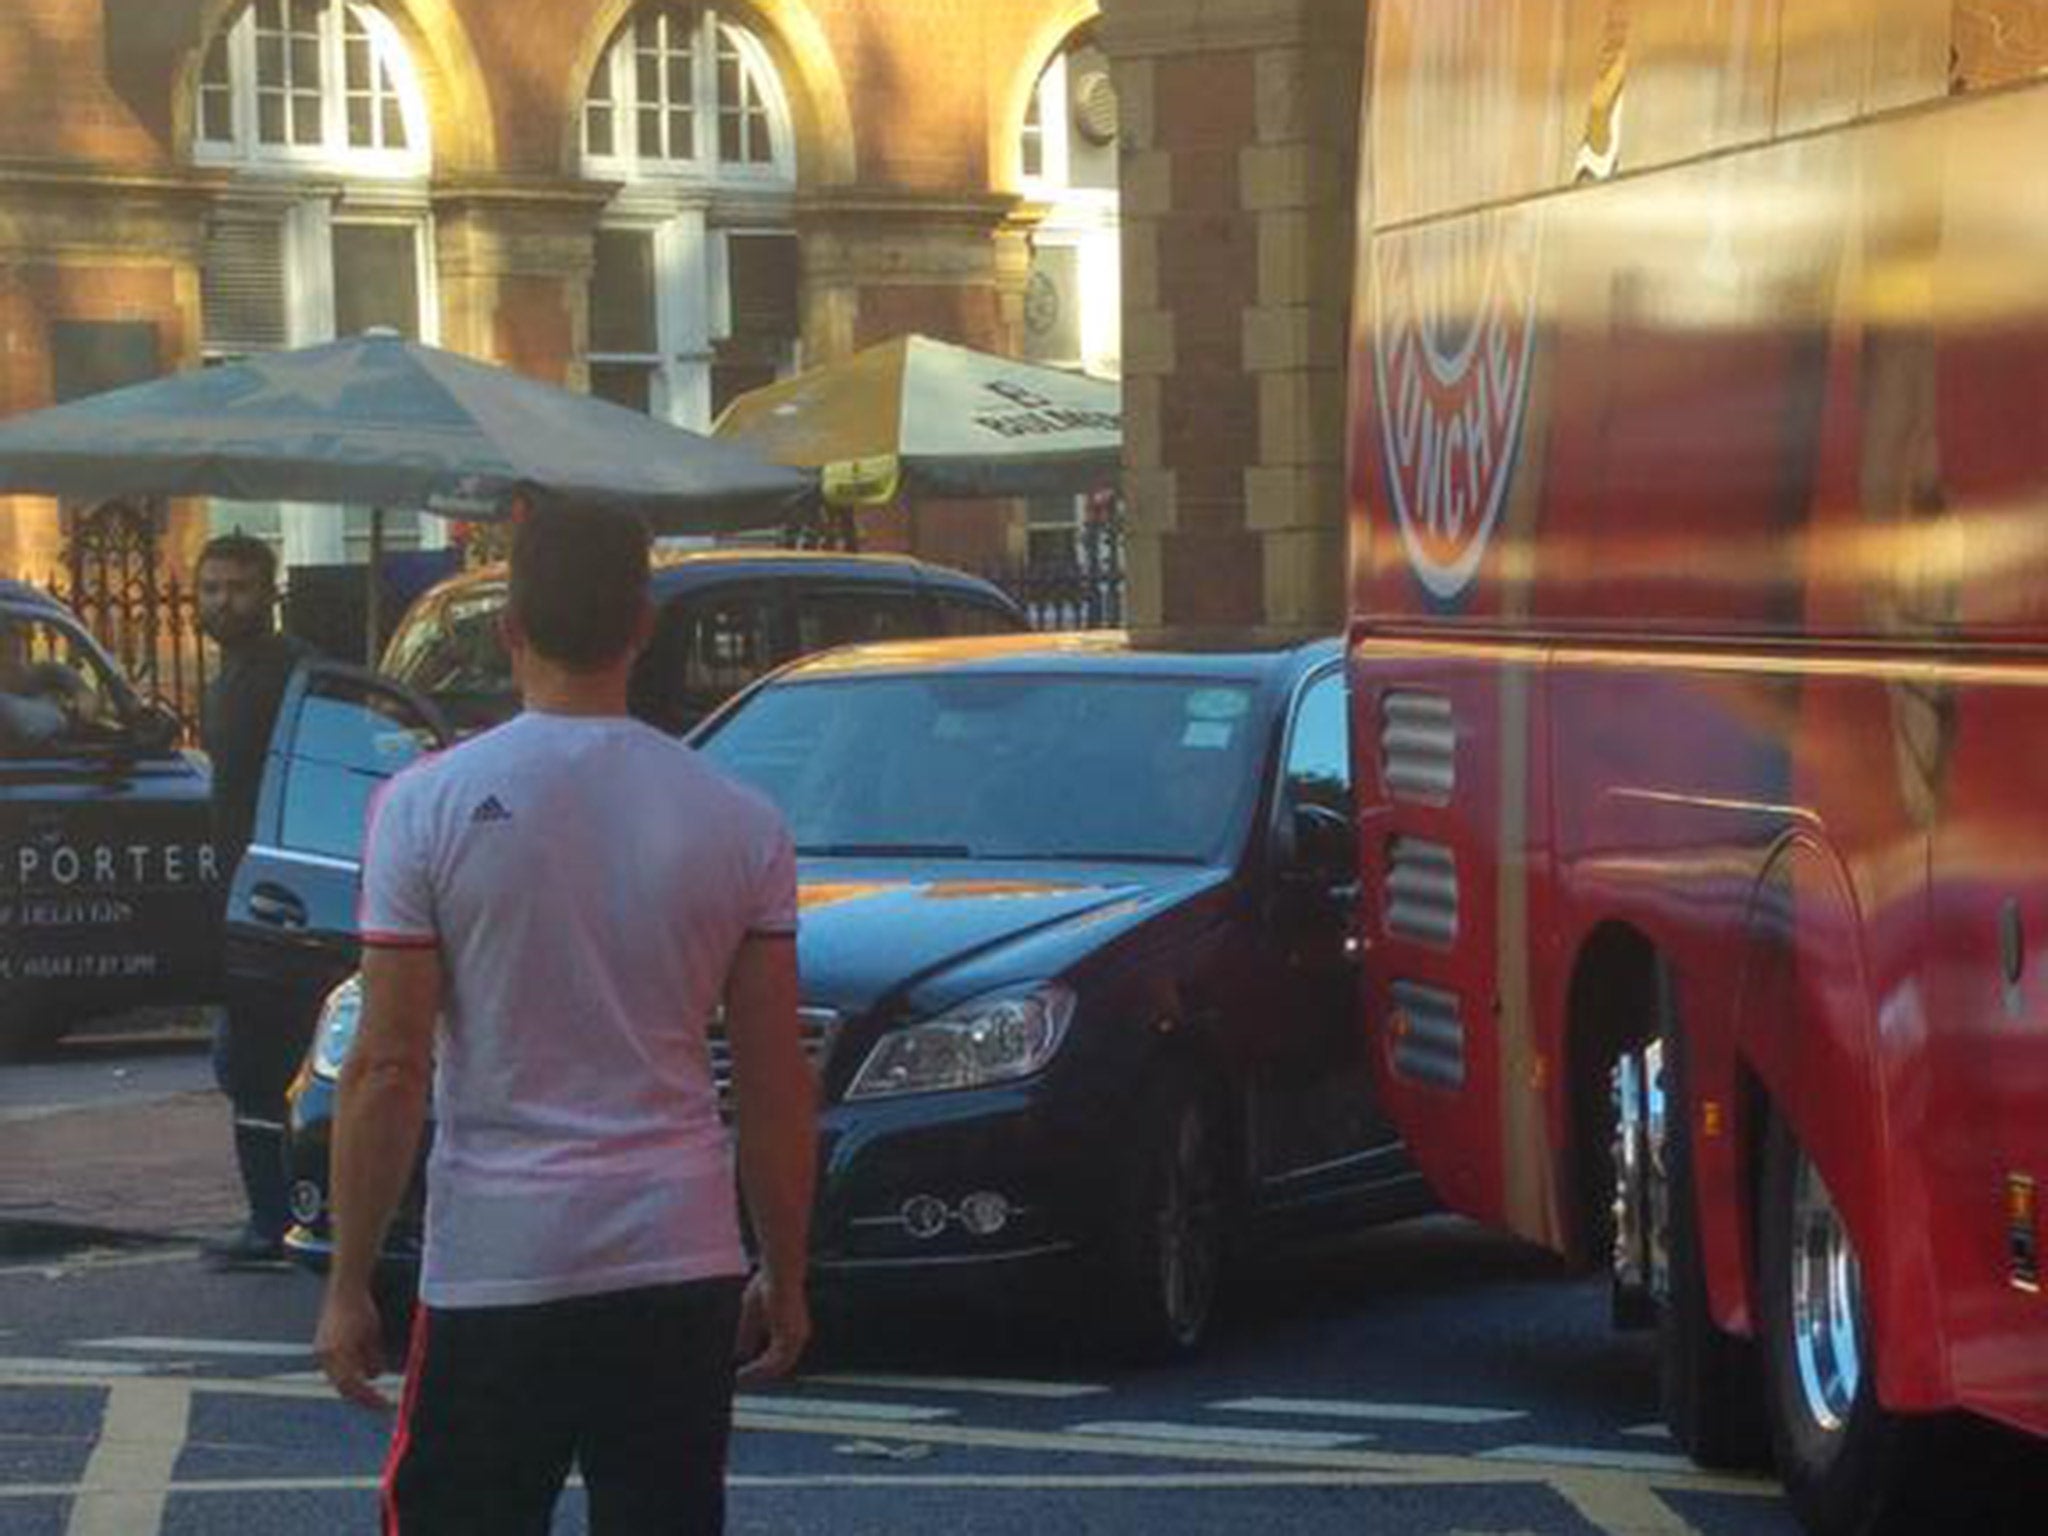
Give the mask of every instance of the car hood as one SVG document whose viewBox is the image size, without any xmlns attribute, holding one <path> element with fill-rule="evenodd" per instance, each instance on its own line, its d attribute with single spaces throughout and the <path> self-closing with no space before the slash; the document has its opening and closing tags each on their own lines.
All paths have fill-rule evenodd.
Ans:
<svg viewBox="0 0 2048 1536">
<path fill-rule="evenodd" d="M 1041 865 L 908 868 L 819 858 L 801 864 L 799 950 L 806 1002 L 850 1014 L 864 1013 L 889 994 L 908 994 L 942 973 L 975 962 L 999 962 L 1008 949 L 1035 979 L 1055 975 L 1102 942 L 1147 916 L 1226 881 L 1227 871 L 1203 867 Z"/>
</svg>

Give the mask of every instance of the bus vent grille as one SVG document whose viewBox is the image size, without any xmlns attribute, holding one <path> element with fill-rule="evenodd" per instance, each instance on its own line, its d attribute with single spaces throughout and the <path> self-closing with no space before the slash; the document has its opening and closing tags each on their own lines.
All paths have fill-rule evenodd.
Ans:
<svg viewBox="0 0 2048 1536">
<path fill-rule="evenodd" d="M 1381 698 L 1382 780 L 1388 798 L 1431 805 L 1448 805 L 1456 788 L 1456 749 L 1457 731 L 1450 700 L 1442 695 L 1411 691 L 1388 691 Z"/>
<path fill-rule="evenodd" d="M 1455 856 L 1449 846 L 1403 835 L 1389 840 L 1387 858 L 1385 921 L 1390 935 L 1447 949 L 1455 946 L 1459 930 L 1459 890 Z"/>
<path fill-rule="evenodd" d="M 1456 996 L 1440 989 L 1406 981 L 1392 983 L 1392 1060 L 1395 1071 L 1404 1078 L 1444 1089 L 1461 1089 L 1465 1080 L 1464 1029 Z"/>
</svg>

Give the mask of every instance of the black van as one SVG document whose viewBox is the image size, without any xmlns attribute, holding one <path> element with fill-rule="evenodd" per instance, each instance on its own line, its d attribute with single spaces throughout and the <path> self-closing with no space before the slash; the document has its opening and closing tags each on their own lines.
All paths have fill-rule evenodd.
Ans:
<svg viewBox="0 0 2048 1536">
<path fill-rule="evenodd" d="M 0 1055 L 40 1046 L 91 1017 L 136 1006 L 202 1002 L 216 995 L 219 970 L 219 877 L 211 839 L 208 773 L 199 760 L 175 748 L 179 724 L 165 709 L 138 699 L 114 661 L 67 609 L 34 587 L 0 579 Z"/>
<path fill-rule="evenodd" d="M 998 587 L 970 575 L 905 557 L 773 550 L 703 550 L 659 556 L 653 573 L 652 596 L 658 611 L 657 629 L 632 678 L 633 713 L 671 733 L 682 733 L 745 685 L 799 655 L 843 645 L 884 640 L 1020 632 L 1031 628 L 1023 609 Z M 498 630 L 508 582 L 502 567 L 445 581 L 419 598 L 394 635 L 381 670 L 436 705 L 459 734 L 486 727 L 514 714 L 519 704 Z"/>
</svg>

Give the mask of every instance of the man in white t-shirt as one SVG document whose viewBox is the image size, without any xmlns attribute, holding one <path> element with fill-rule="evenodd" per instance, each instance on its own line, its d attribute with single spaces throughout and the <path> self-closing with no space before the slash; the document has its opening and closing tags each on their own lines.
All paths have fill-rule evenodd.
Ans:
<svg viewBox="0 0 2048 1536">
<path fill-rule="evenodd" d="M 400 774 L 373 809 L 363 865 L 363 1019 L 340 1085 L 332 1159 L 336 1246 L 315 1351 L 343 1397 L 379 1405 L 380 1323 L 369 1289 L 375 1256 L 416 1159 L 431 1081 L 434 1113 L 421 1300 L 384 1491 L 386 1534 L 543 1532 L 572 1462 L 581 1467 L 595 1533 L 718 1532 L 737 1351 L 742 1381 L 790 1370 L 809 1336 L 805 1275 L 815 1153 L 814 1085 L 797 1029 L 794 854 L 777 811 L 626 711 L 628 671 L 651 628 L 646 531 L 631 518 L 541 509 L 516 530 L 505 632 L 527 709 L 518 718 Z M 706 1027 L 722 1005 L 733 1059 L 739 1173 L 761 1260 L 746 1283 L 731 1158 L 712 1075 Z"/>
</svg>

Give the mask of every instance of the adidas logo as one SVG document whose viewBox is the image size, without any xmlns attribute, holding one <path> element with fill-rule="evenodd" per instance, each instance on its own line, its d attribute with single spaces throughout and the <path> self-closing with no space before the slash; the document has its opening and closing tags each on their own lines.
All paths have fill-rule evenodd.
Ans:
<svg viewBox="0 0 2048 1536">
<path fill-rule="evenodd" d="M 495 795 L 488 797 L 475 808 L 470 819 L 472 824 L 506 823 L 513 819 L 510 812 Z"/>
</svg>

